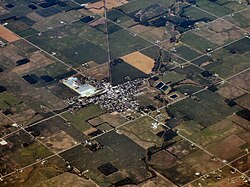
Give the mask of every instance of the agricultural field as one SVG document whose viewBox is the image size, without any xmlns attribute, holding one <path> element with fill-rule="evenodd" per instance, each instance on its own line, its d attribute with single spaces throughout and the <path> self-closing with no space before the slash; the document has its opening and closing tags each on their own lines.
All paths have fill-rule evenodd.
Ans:
<svg viewBox="0 0 250 187">
<path fill-rule="evenodd" d="M 5 138 L 5 140 L 10 146 L 11 144 L 14 146 L 5 147 L 1 147 L 1 175 L 5 175 L 16 170 L 16 169 L 21 168 L 30 164 L 34 162 L 38 159 L 41 159 L 49 156 L 53 153 L 47 148 L 46 147 L 35 140 L 33 140 L 31 136 L 27 133 L 24 131 L 20 131 L 10 136 Z"/>
<path fill-rule="evenodd" d="M 59 152 L 63 150 L 71 147 L 78 143 L 79 143 L 83 141 L 88 137 L 82 135 L 80 131 L 73 127 L 75 126 L 70 126 L 62 119 L 58 117 L 54 117 L 44 122 L 39 123 L 35 125 L 27 126 L 26 130 L 46 145 L 52 150 L 55 152 Z"/>
<path fill-rule="evenodd" d="M 134 53 L 129 54 L 122 57 L 120 58 L 129 64 L 133 66 L 146 74 L 147 74 L 151 73 L 154 66 L 154 60 L 151 58 L 142 54 L 143 53 L 138 52 L 134 52 Z"/>
<path fill-rule="evenodd" d="M 93 118 L 97 117 L 102 114 L 106 112 L 99 107 L 100 106 L 95 105 L 91 105 L 86 107 L 78 111 L 73 112 L 75 113 L 67 112 L 63 114 L 62 113 L 62 117 L 66 119 L 69 123 L 83 133 L 87 135 L 88 135 L 88 130 L 92 129 L 93 128 L 87 121 Z"/>
<path fill-rule="evenodd" d="M 8 29 L 4 27 L 1 25 L 0 28 L 0 34 L 1 32 L 0 37 L 2 38 L 10 43 L 16 41 L 20 39 L 20 38 L 13 33 Z"/>
<path fill-rule="evenodd" d="M 218 74 L 220 77 L 225 78 L 229 78 L 234 75 L 248 68 L 249 68 L 249 49 L 248 45 L 250 40 L 249 38 L 243 38 L 233 43 L 214 52 L 210 55 L 211 60 L 200 65 L 201 66 L 206 69 Z"/>
<path fill-rule="evenodd" d="M 247 31 L 249 31 L 249 26 L 250 28 L 249 22 L 250 18 L 249 15 L 249 11 L 250 13 L 249 9 L 244 10 L 239 12 L 225 17 L 226 20 L 246 30 Z"/>
<path fill-rule="evenodd" d="M 155 121 L 148 117 L 145 117 L 128 124 L 129 125 L 123 126 L 125 127 L 118 128 L 118 131 L 127 136 L 138 144 L 146 149 L 153 146 L 161 147 L 164 141 L 164 138 L 163 138 L 159 135 L 164 134 L 164 128 L 159 125 L 159 127 Z M 153 127 L 154 123 L 156 123 L 155 126 L 156 127 Z"/>
<path fill-rule="evenodd" d="M 194 120 L 201 124 L 202 126 L 207 127 L 211 125 L 240 110 L 241 109 L 237 106 L 232 107 L 228 106 L 226 102 L 224 102 L 223 98 L 217 94 L 213 92 L 209 91 L 204 91 L 197 94 L 193 97 L 185 99 L 170 106 L 170 110 L 172 113 L 176 113 L 180 119 L 184 119 L 183 120 L 187 119 Z"/>
<path fill-rule="evenodd" d="M 106 186 L 127 180 L 131 182 L 136 184 L 147 179 L 151 177 L 151 173 L 145 168 L 145 164 L 140 158 L 144 157 L 144 149 L 125 136 L 117 134 L 114 132 L 110 132 L 96 139 L 96 144 L 100 144 L 105 147 L 93 152 L 86 147 L 81 145 L 74 148 L 61 154 L 64 159 L 68 161 L 74 166 L 78 168 L 81 172 L 85 171 L 84 175 L 90 178 L 98 184 L 102 186 Z M 110 165 L 106 170 L 104 166 L 103 172 L 100 167 L 104 165 L 108 164 Z M 126 151 L 130 149 L 130 152 Z"/>
<path fill-rule="evenodd" d="M 67 167 L 67 163 L 66 163 L 61 159 L 56 156 L 49 159 L 45 162 L 43 164 L 39 163 L 38 163 L 23 170 L 22 172 L 16 173 L 8 177 L 3 185 L 4 186 L 20 186 L 27 187 L 35 183 L 39 186 L 40 186 L 44 185 L 49 186 L 53 184 L 58 186 L 60 185 L 60 181 L 58 181 L 58 177 L 60 180 L 60 178 L 67 177 L 69 182 L 73 182 L 76 184 L 85 184 L 85 182 L 91 186 L 91 182 L 89 183 L 81 178 L 77 177 L 74 175 L 70 173 L 70 169 L 68 168 Z M 96 186 L 93 183 L 92 186 Z"/>
<path fill-rule="evenodd" d="M 246 181 L 245 183 L 244 180 L 241 179 L 241 175 L 238 171 L 234 172 L 231 167 L 226 166 L 222 168 L 210 173 L 207 175 L 195 181 L 188 184 L 187 186 L 190 187 L 197 187 L 201 185 L 216 186 L 227 186 L 232 187 L 236 185 L 238 186 L 242 186 L 246 185 Z"/>
</svg>

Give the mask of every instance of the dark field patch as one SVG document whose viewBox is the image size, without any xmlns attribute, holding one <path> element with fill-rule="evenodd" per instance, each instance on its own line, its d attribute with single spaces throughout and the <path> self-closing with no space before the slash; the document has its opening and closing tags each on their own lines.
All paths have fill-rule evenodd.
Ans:
<svg viewBox="0 0 250 187">
<path fill-rule="evenodd" d="M 26 58 L 16 61 L 16 65 L 19 66 L 26 64 L 30 62 L 30 60 Z"/>
<path fill-rule="evenodd" d="M 3 86 L 0 85 L 0 93 L 5 92 L 7 89 Z"/>
<path fill-rule="evenodd" d="M 110 175 L 118 171 L 118 169 L 110 163 L 105 163 L 107 164 L 104 164 L 98 167 L 97 169 L 106 176 Z"/>
<path fill-rule="evenodd" d="M 177 48 L 176 49 L 176 53 L 182 57 L 183 58 L 187 60 L 191 60 L 201 55 L 202 54 L 186 46 L 182 46 Z"/>
<path fill-rule="evenodd" d="M 42 75 L 40 78 L 46 82 L 50 82 L 54 80 L 53 78 L 47 75 Z"/>
<path fill-rule="evenodd" d="M 56 14 L 61 12 L 62 11 L 54 7 L 48 7 L 50 8 L 36 10 L 35 12 L 41 16 L 44 17 L 48 17 Z"/>
<path fill-rule="evenodd" d="M 26 81 L 31 84 L 36 84 L 38 82 L 35 76 L 33 75 L 25 75 L 21 77 Z"/>
<path fill-rule="evenodd" d="M 224 47 L 226 49 L 232 53 L 233 54 L 239 53 L 240 54 L 244 54 L 246 52 L 250 51 L 250 38 L 246 38 L 246 37 L 228 46 Z"/>
</svg>

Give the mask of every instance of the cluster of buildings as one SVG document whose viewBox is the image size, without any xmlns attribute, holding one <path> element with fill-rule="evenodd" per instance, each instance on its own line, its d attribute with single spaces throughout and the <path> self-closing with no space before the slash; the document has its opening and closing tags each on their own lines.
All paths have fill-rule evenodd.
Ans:
<svg viewBox="0 0 250 187">
<path fill-rule="evenodd" d="M 116 86 L 112 86 L 109 82 L 105 81 L 95 81 L 90 79 L 84 83 L 81 82 L 79 78 L 75 77 L 70 77 L 63 80 L 63 84 L 64 84 L 78 93 L 80 97 L 75 97 L 67 100 L 68 104 L 72 104 L 74 109 L 80 108 L 86 105 L 92 104 L 96 104 L 109 112 L 122 112 L 128 109 L 139 110 L 139 106 L 138 102 L 134 99 L 134 95 L 139 92 L 139 88 L 142 84 L 142 80 L 128 81 L 122 84 Z"/>
<path fill-rule="evenodd" d="M 141 86 L 141 82 L 142 81 L 138 80 L 136 81 L 128 81 L 122 84 L 115 86 L 113 86 L 109 83 L 105 83 L 104 86 L 104 90 L 103 94 L 87 99 L 87 101 L 89 101 L 99 105 L 100 107 L 105 109 L 110 112 L 116 111 L 117 112 L 122 112 L 128 109 L 138 110 L 139 108 L 139 104 L 134 100 L 133 96 L 138 92 L 140 84 Z"/>
</svg>

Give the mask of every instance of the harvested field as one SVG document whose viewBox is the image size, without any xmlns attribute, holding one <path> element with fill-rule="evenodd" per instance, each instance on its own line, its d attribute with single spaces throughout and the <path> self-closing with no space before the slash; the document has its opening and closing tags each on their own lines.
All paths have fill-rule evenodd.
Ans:
<svg viewBox="0 0 250 187">
<path fill-rule="evenodd" d="M 11 31 L 3 26 L 1 24 L 0 26 L 0 37 L 4 39 L 9 42 L 13 42 L 19 40 L 20 38 Z"/>
<path fill-rule="evenodd" d="M 50 64 L 53 64 L 54 62 L 54 61 L 45 56 L 43 53 L 39 52 L 40 53 L 35 53 L 31 56 L 29 60 L 30 60 L 30 62 L 26 64 L 19 66 L 15 67 L 12 71 L 18 74 L 22 74 L 27 73 L 30 71 L 34 70 L 38 68 L 44 67 Z"/>
<path fill-rule="evenodd" d="M 17 50 L 18 52 L 19 50 L 20 49 L 12 44 L 11 44 L 9 45 L 8 45 L 0 51 L 1 58 L 1 63 L 3 66 L 4 62 L 3 60 L 2 62 L 2 59 L 9 59 L 10 62 L 15 62 L 24 58 L 19 54 L 17 54 Z M 13 64 L 9 63 L 7 63 L 6 66 L 9 67 L 13 65 L 14 63 Z"/>
<path fill-rule="evenodd" d="M 51 148 L 56 152 L 61 151 L 68 148 L 69 148 L 76 144 L 75 143 L 74 139 L 65 132 L 63 131 L 61 131 L 57 133 L 48 138 L 47 137 L 46 144 L 51 145 Z"/>
<path fill-rule="evenodd" d="M 48 180 L 43 182 L 43 184 L 41 184 L 41 186 L 48 187 L 52 186 L 57 187 L 67 187 L 73 185 L 75 187 L 83 187 L 81 186 L 88 187 L 94 187 L 98 186 L 89 180 L 87 180 L 70 173 L 64 173 L 60 175 Z"/>
<path fill-rule="evenodd" d="M 27 17 L 28 18 L 36 22 L 43 20 L 44 18 L 38 14 L 34 12 L 32 12 L 26 15 Z"/>
<path fill-rule="evenodd" d="M 246 93 L 242 90 L 234 86 L 229 84 L 224 84 L 226 85 L 222 85 L 217 92 L 224 97 L 229 99 L 233 99 L 241 96 Z"/>
<path fill-rule="evenodd" d="M 246 108 L 246 109 L 250 110 L 250 95 L 249 94 L 245 94 L 241 96 L 240 97 L 235 99 L 234 101 L 239 105 L 242 107 Z"/>
<path fill-rule="evenodd" d="M 139 187 L 178 187 L 168 179 L 164 177 L 162 177 L 159 173 L 156 177 L 146 181 L 137 185 Z"/>
<path fill-rule="evenodd" d="M 117 127 L 122 124 L 126 122 L 126 119 L 123 117 L 118 113 L 106 113 L 104 114 L 103 114 L 99 116 L 88 121 L 91 125 L 95 127 L 106 122 L 107 123 L 113 127 Z"/>
<path fill-rule="evenodd" d="M 104 13 L 104 9 L 103 8 L 104 4 L 103 1 L 98 1 L 98 2 L 91 4 L 88 5 L 88 9 L 97 14 L 102 14 Z M 111 0 L 107 1 L 106 5 L 107 9 L 111 9 L 122 5 L 125 4 L 129 3 L 128 2 L 127 0 Z"/>
<path fill-rule="evenodd" d="M 244 151 L 239 147 L 245 144 L 246 142 L 238 136 L 236 135 L 231 135 L 223 140 L 215 143 L 210 144 L 207 148 L 208 151 L 222 159 L 224 159 L 230 161 L 234 159 L 242 153 Z"/>
<path fill-rule="evenodd" d="M 217 160 L 213 160 L 211 155 L 210 155 L 203 151 L 199 149 L 197 149 L 197 150 L 193 152 L 187 156 L 183 159 L 184 162 L 190 165 L 198 171 L 202 173 L 203 174 L 210 172 L 216 169 L 217 168 L 221 167 L 223 165 L 222 162 L 221 162 Z"/>
<path fill-rule="evenodd" d="M 89 24 L 90 26 L 95 27 L 99 25 L 105 24 L 105 18 L 103 17 Z"/>
<path fill-rule="evenodd" d="M 137 25 L 130 27 L 131 28 L 129 29 L 135 33 L 142 33 L 147 31 L 151 29 L 152 28 L 142 25 Z"/>
<path fill-rule="evenodd" d="M 98 1 L 98 2 L 92 4 L 88 4 L 87 8 L 91 11 L 95 13 L 96 14 L 98 14 L 103 15 L 104 14 L 104 10 L 103 6 L 104 8 L 104 3 L 102 1 Z"/>
<path fill-rule="evenodd" d="M 101 80 L 108 77 L 109 71 L 109 65 L 108 63 L 104 63 L 104 64 L 97 65 L 82 72 L 83 73 L 88 76 L 94 77 L 98 80 Z"/>
<path fill-rule="evenodd" d="M 230 120 L 236 124 L 244 129 L 247 129 L 245 130 L 250 131 L 250 121 L 247 120 L 237 115 L 233 115 L 229 117 Z"/>
<path fill-rule="evenodd" d="M 246 71 L 236 76 L 229 80 L 230 83 L 234 85 L 236 85 L 248 91 L 250 91 L 250 70 Z"/>
<path fill-rule="evenodd" d="M 196 34 L 201 37 L 205 38 L 211 42 L 220 46 L 243 37 L 243 35 L 242 31 L 235 27 L 231 24 L 225 21 L 221 20 L 217 20 L 207 25 L 202 25 L 200 28 L 200 30 L 195 31 L 195 35 Z"/>
<path fill-rule="evenodd" d="M 139 52 L 135 52 L 131 53 L 120 58 L 123 60 L 134 67 L 147 74 L 150 74 L 154 66 L 154 59 L 151 58 Z"/>
<path fill-rule="evenodd" d="M 107 3 L 107 8 L 110 9 L 123 5 L 128 3 L 128 1 L 126 0 L 108 0 Z"/>
</svg>

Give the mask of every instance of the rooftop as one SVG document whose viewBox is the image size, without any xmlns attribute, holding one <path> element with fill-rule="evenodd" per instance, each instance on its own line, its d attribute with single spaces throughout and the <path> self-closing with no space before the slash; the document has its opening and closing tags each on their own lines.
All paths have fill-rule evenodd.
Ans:
<svg viewBox="0 0 250 187">
<path fill-rule="evenodd" d="M 96 88 L 91 85 L 86 83 L 84 84 L 81 83 L 78 79 L 79 78 L 74 77 L 70 77 L 68 78 L 63 80 L 63 83 L 67 86 L 81 95 L 81 97 L 89 97 L 95 94 L 97 90 Z"/>
</svg>

